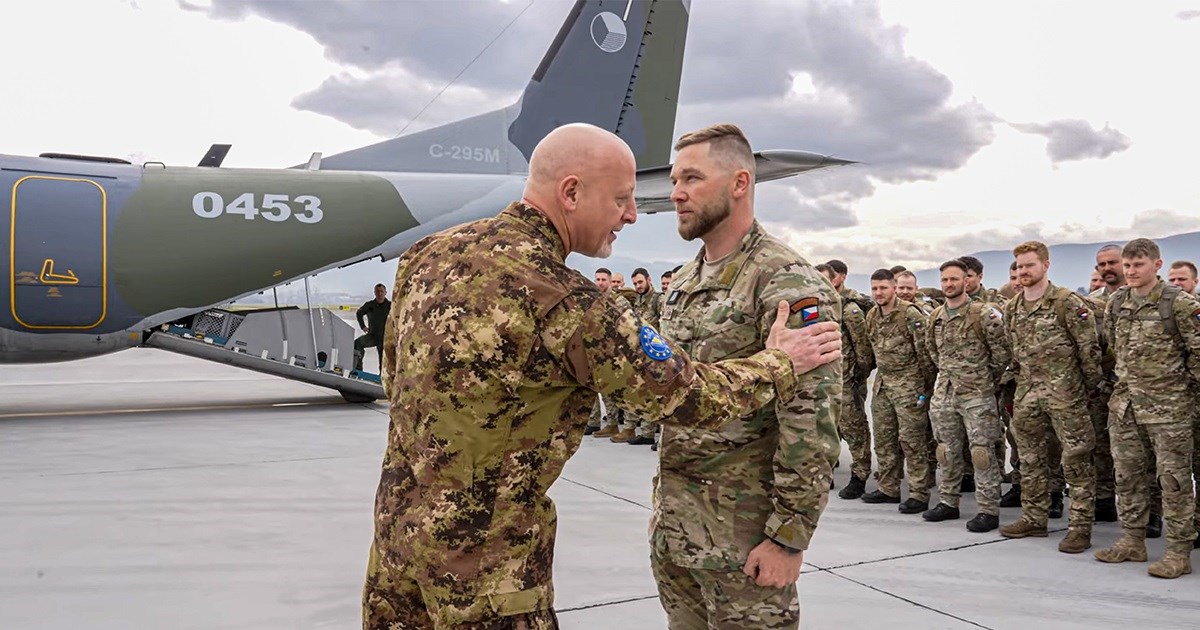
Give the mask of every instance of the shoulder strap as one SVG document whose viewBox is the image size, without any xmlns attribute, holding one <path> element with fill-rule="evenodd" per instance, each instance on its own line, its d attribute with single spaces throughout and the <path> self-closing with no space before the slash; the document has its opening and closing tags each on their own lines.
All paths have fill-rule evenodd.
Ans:
<svg viewBox="0 0 1200 630">
<path fill-rule="evenodd" d="M 1128 290 L 1127 288 L 1123 287 L 1118 289 L 1109 297 L 1109 301 L 1107 307 L 1107 317 L 1114 321 L 1120 314 L 1120 305 L 1123 303 Z"/>
<path fill-rule="evenodd" d="M 1174 314 L 1174 303 L 1181 291 L 1177 286 L 1170 286 L 1165 287 L 1160 297 L 1158 304 L 1158 311 L 1164 327 L 1175 342 L 1180 351 L 1186 356 L 1187 352 L 1187 347 L 1178 329 L 1177 323 Z"/>
<path fill-rule="evenodd" d="M 982 312 L 984 307 L 991 308 L 983 302 L 972 300 L 967 303 L 967 315 L 968 321 L 978 337 L 986 343 L 987 340 L 982 321 Z"/>
<path fill-rule="evenodd" d="M 1070 301 L 1069 296 L 1071 291 L 1063 287 L 1055 287 L 1054 301 L 1055 299 L 1054 308 L 1060 325 L 1066 330 L 1070 307 Z"/>
</svg>

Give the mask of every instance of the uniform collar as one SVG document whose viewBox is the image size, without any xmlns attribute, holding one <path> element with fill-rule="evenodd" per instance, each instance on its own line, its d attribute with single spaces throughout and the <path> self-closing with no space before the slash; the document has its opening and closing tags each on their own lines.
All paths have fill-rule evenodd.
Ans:
<svg viewBox="0 0 1200 630">
<path fill-rule="evenodd" d="M 709 280 L 703 284 L 692 286 L 699 281 L 699 271 L 704 262 L 706 248 L 702 247 L 695 258 L 681 273 L 683 277 L 680 286 L 688 291 L 699 289 L 727 289 L 731 287 L 740 270 L 748 259 L 751 252 L 765 234 L 759 223 L 755 219 L 749 231 L 740 242 L 738 248 L 729 256 L 725 259 L 719 272 L 710 276 Z"/>
<path fill-rule="evenodd" d="M 1048 282 L 1047 288 L 1042 297 L 1036 301 L 1031 303 L 1024 299 L 1023 295 L 1015 296 L 1021 299 L 1021 303 L 1025 306 L 1027 311 L 1031 312 L 1050 307 L 1056 299 L 1057 292 L 1057 287 L 1052 282 Z"/>
<path fill-rule="evenodd" d="M 556 228 L 547 216 L 541 210 L 522 202 L 518 201 L 509 204 L 499 215 L 500 219 L 516 223 L 549 246 L 557 253 L 560 259 L 565 260 L 566 254 L 564 241 Z"/>
</svg>

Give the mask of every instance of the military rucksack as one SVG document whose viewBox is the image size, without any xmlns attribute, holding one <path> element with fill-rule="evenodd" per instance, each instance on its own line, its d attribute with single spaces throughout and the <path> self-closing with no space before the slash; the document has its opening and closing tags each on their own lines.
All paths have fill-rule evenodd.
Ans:
<svg viewBox="0 0 1200 630">
<path fill-rule="evenodd" d="M 873 299 L 857 292 L 853 297 L 842 296 L 842 304 L 844 308 L 850 301 L 856 303 L 864 314 L 868 313 L 875 304 Z"/>
<path fill-rule="evenodd" d="M 1179 330 L 1174 315 L 1174 304 L 1182 290 L 1178 287 L 1167 284 L 1164 288 L 1157 305 L 1158 317 L 1167 333 L 1174 341 L 1180 352 L 1186 357 L 1188 353 L 1187 346 Z M 1129 308 L 1120 308 L 1130 291 L 1129 287 L 1122 287 L 1111 296 L 1107 309 L 1107 317 L 1123 319 L 1129 321 L 1144 320 L 1147 318 L 1134 318 Z"/>
</svg>

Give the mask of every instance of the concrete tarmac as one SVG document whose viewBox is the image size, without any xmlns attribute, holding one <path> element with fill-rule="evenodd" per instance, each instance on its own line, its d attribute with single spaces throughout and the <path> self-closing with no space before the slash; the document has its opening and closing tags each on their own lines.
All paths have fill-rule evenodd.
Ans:
<svg viewBox="0 0 1200 630">
<path fill-rule="evenodd" d="M 359 603 L 387 418 L 385 404 L 346 405 L 335 392 L 156 350 L 141 349 L 65 364 L 0 366 L 0 628 L 186 629 L 359 628 Z M 1200 576 L 1164 581 L 1147 576 L 1145 563 L 1102 565 L 1089 552 L 1072 557 L 1055 551 L 1067 521 L 1055 520 L 1049 539 L 1006 540 L 993 533 L 972 535 L 963 525 L 976 511 L 970 494 L 963 497 L 963 520 L 932 524 L 897 513 L 895 505 L 874 506 L 832 496 L 799 579 L 804 628 L 1005 629 L 1200 628 Z M 588 437 L 551 492 L 560 513 L 555 563 L 556 605 L 563 628 L 639 630 L 666 627 L 649 568 L 646 534 L 655 452 Z M 1097 524 L 1095 547 L 1107 546 L 1120 535 L 1117 523 Z M 849 459 L 844 449 L 836 485 L 846 483 Z M 1162 555 L 1162 540 L 1150 541 L 1151 559 Z M 1001 523 L 1017 518 L 1018 509 L 1003 509 Z"/>
</svg>

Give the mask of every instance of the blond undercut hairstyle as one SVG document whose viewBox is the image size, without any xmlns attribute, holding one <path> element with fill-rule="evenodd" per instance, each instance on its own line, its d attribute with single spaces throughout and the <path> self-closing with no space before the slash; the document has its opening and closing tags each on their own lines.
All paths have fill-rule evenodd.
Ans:
<svg viewBox="0 0 1200 630">
<path fill-rule="evenodd" d="M 1016 246 L 1013 250 L 1013 256 L 1016 257 L 1031 252 L 1035 253 L 1040 261 L 1045 262 L 1049 261 L 1049 253 L 1047 245 L 1039 241 L 1028 241 Z"/>
<path fill-rule="evenodd" d="M 755 159 L 749 142 L 742 130 L 736 125 L 728 123 L 721 123 L 682 135 L 673 147 L 676 152 L 688 146 L 705 143 L 710 143 L 710 154 L 720 163 L 733 169 L 747 169 L 753 178 L 755 174 Z"/>
<path fill-rule="evenodd" d="M 1161 258 L 1161 254 L 1159 246 L 1152 240 L 1144 238 L 1137 238 L 1128 242 L 1123 248 L 1121 254 L 1122 258 L 1130 259 L 1140 257 L 1145 257 L 1151 260 L 1157 260 Z"/>
</svg>

